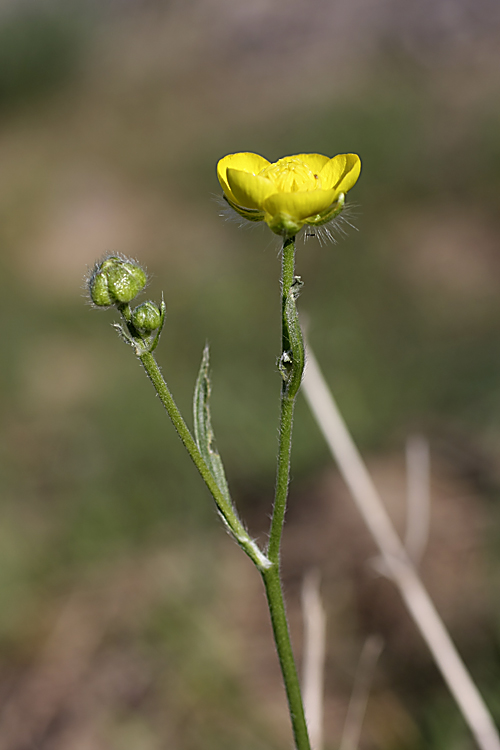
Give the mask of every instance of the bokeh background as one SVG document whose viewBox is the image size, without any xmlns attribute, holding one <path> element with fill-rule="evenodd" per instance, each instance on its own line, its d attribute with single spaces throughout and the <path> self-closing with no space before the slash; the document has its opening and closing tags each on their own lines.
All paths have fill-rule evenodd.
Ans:
<svg viewBox="0 0 500 750">
<path fill-rule="evenodd" d="M 0 9 L 0 273 L 2 337 L 1 397 L 0 614 L 0 748 L 7 750 L 280 750 L 291 746 L 288 720 L 259 575 L 223 531 L 209 498 L 132 353 L 110 328 L 115 314 L 90 309 L 83 290 L 84 273 L 107 252 L 134 256 L 149 268 L 151 299 L 165 294 L 169 312 L 157 358 L 186 417 L 205 340 L 212 346 L 214 426 L 235 498 L 254 535 L 264 541 L 273 490 L 278 416 L 279 246 L 266 228 L 243 229 L 220 218 L 215 163 L 228 152 L 252 150 L 274 160 L 285 154 L 357 152 L 363 157 L 363 175 L 350 196 L 348 234 L 336 245 L 298 244 L 298 270 L 306 283 L 300 300 L 312 343 L 348 423 L 396 520 L 404 522 L 406 438 L 418 432 L 427 436 L 432 454 L 432 525 L 421 573 L 493 712 L 500 722 L 500 470 L 500 6 L 496 0 L 206 0 L 66 2 L 3 0 Z M 338 747 L 362 643 L 375 632 L 384 639 L 362 735 L 363 750 L 467 749 L 475 747 L 459 713 L 390 583 L 376 576 L 370 561 L 376 553 L 302 400 L 298 406 L 283 568 L 296 651 L 301 652 L 300 588 L 305 571 L 319 568 L 328 620 L 326 675 L 326 750 Z"/>
</svg>

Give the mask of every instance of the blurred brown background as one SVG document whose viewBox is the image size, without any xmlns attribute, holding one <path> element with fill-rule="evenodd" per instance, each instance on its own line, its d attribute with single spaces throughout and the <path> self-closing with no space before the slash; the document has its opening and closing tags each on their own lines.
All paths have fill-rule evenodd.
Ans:
<svg viewBox="0 0 500 750">
<path fill-rule="evenodd" d="M 170 310 L 157 357 L 186 417 L 204 342 L 212 344 L 214 426 L 234 495 L 254 534 L 264 540 L 273 489 L 279 380 L 275 365 L 279 344 L 279 246 L 267 228 L 242 229 L 221 219 L 214 165 L 226 153 L 251 150 L 274 160 L 285 154 L 357 152 L 363 160 L 363 177 L 349 196 L 352 231 L 334 247 L 298 243 L 298 270 L 306 284 L 299 304 L 309 318 L 310 338 L 357 441 L 396 519 L 404 518 L 406 436 L 425 433 L 432 450 L 432 526 L 422 575 L 493 712 L 500 721 L 499 501 L 500 493 L 500 6 L 497 0 L 246 0 L 51 2 L 3 1 L 0 7 L 0 273 L 3 366 L 0 371 L 2 416 L 0 537 L 0 749 L 11 750 L 278 750 L 290 747 L 290 732 L 259 576 L 222 530 L 209 497 L 132 354 L 111 329 L 114 313 L 90 310 L 82 290 L 84 271 L 107 252 L 128 253 L 146 265 L 152 278 L 147 295 L 158 300 L 163 290 Z M 472 741 L 445 686 L 389 583 L 377 577 L 369 563 L 375 552 L 302 400 L 297 412 L 290 507 L 285 535 L 284 574 L 297 654 L 301 649 L 300 586 L 305 571 L 319 567 L 328 619 L 326 750 L 338 747 L 359 654 L 367 635 L 380 632 L 386 644 L 375 675 L 362 741 L 363 749 L 472 749 Z"/>
</svg>

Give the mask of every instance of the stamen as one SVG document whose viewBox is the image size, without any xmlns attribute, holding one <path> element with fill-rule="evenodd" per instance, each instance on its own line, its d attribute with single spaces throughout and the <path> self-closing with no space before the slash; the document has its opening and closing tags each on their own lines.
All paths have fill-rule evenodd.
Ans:
<svg viewBox="0 0 500 750">
<path fill-rule="evenodd" d="M 280 192 L 285 192 L 310 191 L 310 190 L 321 189 L 321 181 L 318 174 L 316 174 L 301 160 L 296 157 L 286 157 L 270 165 L 260 172 L 260 176 L 265 177 L 273 181 Z"/>
</svg>

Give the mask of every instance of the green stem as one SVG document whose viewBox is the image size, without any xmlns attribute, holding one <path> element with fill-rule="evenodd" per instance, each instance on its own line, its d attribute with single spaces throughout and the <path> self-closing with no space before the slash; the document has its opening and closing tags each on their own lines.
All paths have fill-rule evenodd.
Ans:
<svg viewBox="0 0 500 750">
<path fill-rule="evenodd" d="M 293 419 L 295 396 L 289 397 L 287 391 L 285 379 L 282 385 L 278 459 L 275 495 L 272 519 L 269 537 L 268 556 L 271 561 L 279 565 L 281 539 L 284 521 L 289 482 Z M 282 353 L 290 352 L 290 341 L 289 330 L 285 312 L 288 295 L 294 280 L 295 260 L 295 237 L 284 241 L 282 256 Z"/>
<path fill-rule="evenodd" d="M 283 395 L 281 403 L 281 415 L 280 420 L 276 486 L 273 512 L 267 554 L 272 563 L 279 565 L 281 541 L 285 515 L 289 483 L 293 418 L 295 399 L 291 399 Z"/>
<path fill-rule="evenodd" d="M 275 563 L 270 569 L 261 572 L 265 587 L 275 642 L 284 682 L 294 737 L 297 750 L 311 750 L 299 681 L 291 644 L 279 568 Z"/>
<path fill-rule="evenodd" d="M 232 504 L 225 498 L 205 461 L 178 408 L 162 375 L 154 356 L 149 351 L 138 356 L 172 422 L 180 438 L 212 495 L 223 518 L 236 540 L 252 560 L 261 572 L 270 567 L 270 562 L 257 545 L 250 537 L 238 517 Z"/>
<path fill-rule="evenodd" d="M 299 681 L 291 644 L 280 575 L 280 551 L 289 482 L 292 438 L 293 414 L 297 388 L 289 392 L 289 384 L 296 379 L 297 369 L 304 365 L 292 360 L 291 367 L 288 378 L 284 377 L 281 395 L 281 410 L 276 487 L 274 504 L 267 553 L 272 565 L 268 570 L 261 571 L 265 587 L 276 646 L 284 682 L 295 741 L 297 750 L 310 750 L 310 746 Z M 295 237 L 285 240 L 282 257 L 282 354 L 290 355 L 292 345 L 287 308 L 290 298 L 290 292 L 294 279 L 295 263 Z"/>
</svg>

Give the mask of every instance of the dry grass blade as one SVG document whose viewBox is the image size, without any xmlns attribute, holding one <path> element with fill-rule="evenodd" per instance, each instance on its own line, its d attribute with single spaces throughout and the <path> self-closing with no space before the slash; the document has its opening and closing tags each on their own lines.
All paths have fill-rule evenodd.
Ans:
<svg viewBox="0 0 500 750">
<path fill-rule="evenodd" d="M 421 435 L 413 435 L 408 438 L 406 446 L 407 486 L 407 518 L 405 539 L 404 543 L 407 553 L 417 568 L 422 559 L 428 540 L 430 512 L 430 454 L 428 442 Z"/>
<path fill-rule="evenodd" d="M 312 750 L 322 750 L 323 744 L 324 673 L 326 628 L 326 615 L 322 604 L 320 592 L 320 571 L 312 570 L 304 578 L 302 590 L 302 607 L 304 626 L 304 650 L 302 687 L 304 706 Z"/>
<path fill-rule="evenodd" d="M 427 644 L 433 657 L 477 743 L 481 750 L 500 750 L 500 737 L 487 707 L 483 699 L 458 653 L 454 644 L 395 530 L 363 461 L 350 435 L 311 350 L 308 348 L 306 369 L 303 384 L 303 392 L 315 419 L 323 434 L 331 452 L 361 514 L 380 551 L 388 574 L 398 588 L 409 612 Z"/>
<path fill-rule="evenodd" d="M 370 635 L 365 642 L 359 660 L 343 733 L 341 742 L 340 750 L 357 750 L 359 742 L 368 699 L 377 661 L 383 648 L 383 639 L 377 635 Z"/>
</svg>

